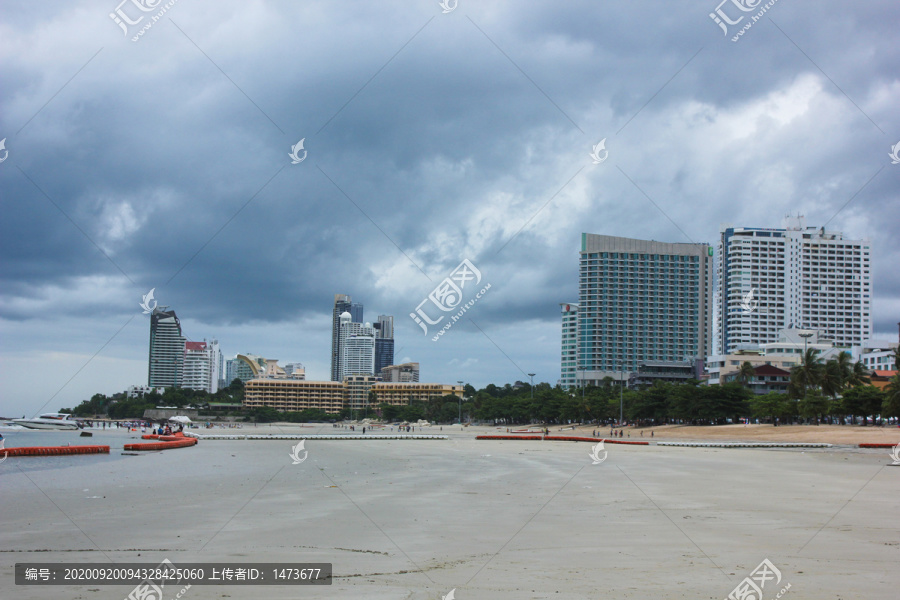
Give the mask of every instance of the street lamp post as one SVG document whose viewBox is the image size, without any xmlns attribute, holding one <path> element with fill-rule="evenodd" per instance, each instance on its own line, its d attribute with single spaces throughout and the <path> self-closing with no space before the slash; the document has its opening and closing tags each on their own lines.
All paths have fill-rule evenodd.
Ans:
<svg viewBox="0 0 900 600">
<path fill-rule="evenodd" d="M 462 425 L 461 416 L 461 405 L 463 392 L 460 392 L 459 403 L 459 424 Z M 461 381 L 456 382 L 461 386 L 463 385 L 463 381 L 459 380 Z"/>
<path fill-rule="evenodd" d="M 809 331 L 802 333 L 797 334 L 804 339 L 804 361 L 807 350 L 807 343 L 809 338 L 813 336 L 814 332 Z"/>
</svg>

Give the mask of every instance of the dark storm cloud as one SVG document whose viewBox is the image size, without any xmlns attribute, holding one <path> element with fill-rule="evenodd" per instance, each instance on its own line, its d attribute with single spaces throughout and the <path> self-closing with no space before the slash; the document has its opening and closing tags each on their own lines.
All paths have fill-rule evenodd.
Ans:
<svg viewBox="0 0 900 600">
<path fill-rule="evenodd" d="M 900 283 L 896 270 L 899 166 L 888 164 L 887 151 L 900 137 L 896 108 L 898 63 L 892 27 L 900 18 L 896 3 L 778 2 L 738 43 L 732 43 L 708 17 L 716 2 L 568 3 L 461 3 L 455 12 L 443 16 L 436 2 L 260 3 L 180 1 L 135 44 L 107 16 L 116 3 L 75 2 L 50 10 L 20 1 L 4 13 L 0 126 L 11 156 L 0 168 L 4 215 L 0 228 L 4 319 L 32 322 L 44 317 L 129 316 L 145 291 L 155 286 L 158 299 L 223 332 L 242 324 L 326 318 L 334 292 L 346 292 L 367 304 L 367 318 L 393 313 L 423 361 L 467 360 L 464 347 L 487 341 L 471 326 L 440 347 L 424 345 L 408 313 L 463 257 L 474 261 L 494 287 L 478 308 L 478 323 L 501 337 L 523 322 L 549 341 L 527 359 L 540 362 L 545 380 L 555 381 L 558 368 L 557 303 L 577 300 L 577 256 L 581 231 L 672 241 L 716 242 L 720 222 L 778 228 L 785 213 L 805 213 L 809 222 L 872 238 L 879 310 L 897 309 Z M 611 159 L 594 166 L 587 153 L 604 137 Z M 291 165 L 287 152 L 303 137 L 309 155 L 300 165 Z M 877 330 L 891 332 L 896 315 L 877 313 Z M 479 366 L 495 355 L 489 344 Z"/>
</svg>

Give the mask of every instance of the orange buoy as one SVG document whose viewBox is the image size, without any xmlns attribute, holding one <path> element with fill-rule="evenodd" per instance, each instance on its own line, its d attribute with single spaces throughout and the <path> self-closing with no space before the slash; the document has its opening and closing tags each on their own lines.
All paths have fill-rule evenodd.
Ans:
<svg viewBox="0 0 900 600">
<path fill-rule="evenodd" d="M 103 453 L 108 454 L 110 450 L 110 446 L 91 445 L 93 446 L 73 446 L 51 447 L 30 447 L 8 448 L 4 449 L 8 456 L 36 456 L 88 454 L 99 454 Z"/>
<path fill-rule="evenodd" d="M 128 444 L 124 445 L 124 450 L 131 451 L 153 451 L 180 448 L 192 446 L 197 444 L 197 439 L 193 438 L 181 438 L 173 436 L 159 436 L 160 443 L 150 443 Z"/>
</svg>

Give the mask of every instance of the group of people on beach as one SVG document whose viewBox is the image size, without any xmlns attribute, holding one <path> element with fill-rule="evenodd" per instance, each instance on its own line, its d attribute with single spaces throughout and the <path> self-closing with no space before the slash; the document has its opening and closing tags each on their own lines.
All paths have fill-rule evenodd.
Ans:
<svg viewBox="0 0 900 600">
<path fill-rule="evenodd" d="M 610 437 L 617 437 L 621 438 L 625 435 L 623 429 L 616 429 L 610 428 Z M 591 433 L 593 433 L 593 437 L 597 437 L 599 431 L 595 430 Z M 644 434 L 643 431 L 639 432 L 642 438 Z M 651 431 L 651 436 L 649 437 L 654 437 L 654 433 L 655 432 Z M 627 435 L 630 439 L 630 431 Z"/>
<path fill-rule="evenodd" d="M 154 433 L 167 436 L 173 435 L 173 433 L 179 433 L 183 432 L 183 425 L 178 425 L 177 430 L 173 431 L 170 425 L 166 424 L 164 427 L 162 423 Z"/>
</svg>

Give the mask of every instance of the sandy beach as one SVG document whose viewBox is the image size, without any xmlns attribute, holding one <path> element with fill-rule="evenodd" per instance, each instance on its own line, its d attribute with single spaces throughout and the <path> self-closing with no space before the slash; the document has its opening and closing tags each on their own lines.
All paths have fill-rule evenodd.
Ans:
<svg viewBox="0 0 900 600">
<path fill-rule="evenodd" d="M 191 448 L 124 456 L 121 448 L 140 434 L 106 429 L 74 443 L 109 444 L 110 456 L 11 458 L 0 464 L 4 521 L 0 536 L 0 599 L 124 599 L 132 586 L 14 586 L 13 565 L 17 562 L 217 562 L 329 562 L 334 564 L 335 584 L 327 587 L 194 585 L 181 598 L 309 598 L 440 599 L 455 588 L 455 599 L 724 598 L 766 558 L 781 571 L 782 581 L 766 585 L 763 598 L 773 598 L 789 582 L 786 598 L 808 599 L 895 598 L 899 584 L 900 528 L 897 523 L 900 468 L 890 468 L 889 451 L 841 447 L 826 449 L 734 449 L 607 445 L 604 461 L 592 465 L 589 443 L 522 441 L 476 441 L 475 434 L 499 432 L 493 427 L 422 429 L 449 436 L 448 440 L 308 440 L 308 459 L 292 465 L 290 441 L 203 441 Z M 766 440 L 809 441 L 850 444 L 860 435 L 867 441 L 900 442 L 900 431 L 877 428 L 734 426 L 727 428 L 656 428 L 653 441 L 672 439 Z M 235 431 L 242 433 L 337 433 L 329 424 L 320 428 L 264 425 Z M 229 433 L 235 430 L 215 429 L 198 433 Z"/>
<path fill-rule="evenodd" d="M 624 427 L 625 439 L 649 441 L 737 441 L 784 442 L 827 443 L 838 445 L 854 445 L 862 443 L 885 443 L 896 444 L 900 443 L 900 428 L 896 427 L 835 425 L 787 425 L 775 427 L 770 424 L 761 425 L 753 424 L 737 424 L 733 425 L 707 426 L 669 425 L 651 427 Z M 579 426 L 574 429 L 577 435 L 590 435 L 594 430 L 605 436 L 609 436 L 609 428 L 598 429 L 590 426 Z M 551 429 L 551 433 L 559 434 L 560 426 Z"/>
</svg>

